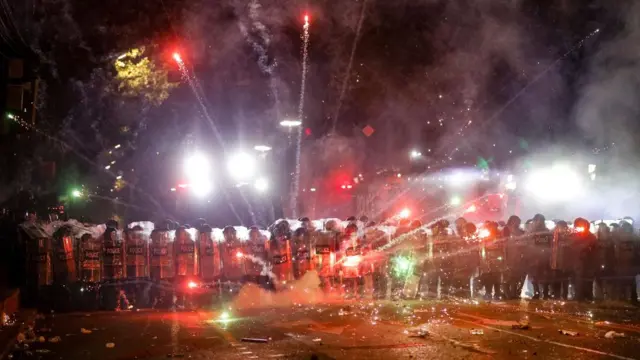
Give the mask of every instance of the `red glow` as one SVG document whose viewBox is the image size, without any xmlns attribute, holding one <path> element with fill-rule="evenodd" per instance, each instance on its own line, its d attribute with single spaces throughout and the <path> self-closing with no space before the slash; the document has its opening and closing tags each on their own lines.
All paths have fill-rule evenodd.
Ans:
<svg viewBox="0 0 640 360">
<path fill-rule="evenodd" d="M 173 58 L 176 62 L 181 63 L 182 63 L 182 59 L 179 53 L 178 52 L 174 52 L 172 55 Z"/>
<path fill-rule="evenodd" d="M 190 184 L 180 183 L 182 184 L 178 184 L 178 187 L 181 188 L 186 188 L 190 186 Z"/>
<path fill-rule="evenodd" d="M 310 15 L 306 14 L 305 13 L 304 18 L 305 23 L 308 23 L 309 21 L 309 16 Z"/>
<path fill-rule="evenodd" d="M 310 136 L 312 133 L 311 129 L 309 128 L 305 128 L 305 134 L 306 136 Z"/>
<path fill-rule="evenodd" d="M 585 228 L 583 227 L 577 227 L 575 228 L 576 232 L 581 233 L 585 232 Z"/>
<path fill-rule="evenodd" d="M 473 213 L 471 212 L 476 212 L 477 210 L 477 208 L 475 204 L 473 205 L 472 205 L 468 208 L 467 208 L 466 212 Z"/>
<path fill-rule="evenodd" d="M 491 235 L 490 231 L 487 229 L 481 229 L 478 233 L 478 237 L 482 239 L 487 238 Z"/>
<path fill-rule="evenodd" d="M 411 211 L 407 208 L 405 208 L 400 211 L 398 215 L 399 217 L 405 219 L 409 218 Z"/>
<path fill-rule="evenodd" d="M 244 256 L 242 252 L 240 251 L 239 250 L 236 254 L 237 259 L 238 258 L 242 258 Z"/>
<path fill-rule="evenodd" d="M 187 285 L 189 289 L 193 289 L 197 287 L 198 285 L 197 283 L 193 281 L 189 281 Z"/>
<path fill-rule="evenodd" d="M 346 185 L 342 185 L 341 187 L 342 189 L 346 189 Z"/>
<path fill-rule="evenodd" d="M 347 185 L 347 189 L 351 189 L 352 187 L 352 185 Z"/>
</svg>

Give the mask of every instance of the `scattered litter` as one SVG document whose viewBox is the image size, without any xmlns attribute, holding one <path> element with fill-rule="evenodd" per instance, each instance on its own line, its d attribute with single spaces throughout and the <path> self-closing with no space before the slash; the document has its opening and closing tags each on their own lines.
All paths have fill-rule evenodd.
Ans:
<svg viewBox="0 0 640 360">
<path fill-rule="evenodd" d="M 574 331 L 562 330 L 563 329 L 557 331 L 563 335 L 572 336 L 578 336 L 579 334 L 579 333 Z"/>
<path fill-rule="evenodd" d="M 316 342 L 322 342 L 322 339 L 320 338 L 315 338 L 311 341 Z"/>
<path fill-rule="evenodd" d="M 59 336 L 56 336 L 49 338 L 49 342 L 53 343 L 57 343 L 61 341 L 61 338 Z"/>
<path fill-rule="evenodd" d="M 625 337 L 625 335 L 624 333 L 620 333 L 613 331 L 608 331 L 605 335 L 604 337 L 608 339 L 616 338 L 621 337 Z"/>
<path fill-rule="evenodd" d="M 36 349 L 35 352 L 38 353 L 44 354 L 46 353 L 50 353 L 51 351 L 47 349 Z"/>
<path fill-rule="evenodd" d="M 481 329 L 470 329 L 470 331 L 469 331 L 471 335 L 484 335 L 484 331 Z"/>
<path fill-rule="evenodd" d="M 519 330 L 529 330 L 530 328 L 530 326 L 528 320 L 525 320 L 518 322 L 518 324 L 512 325 L 512 329 Z"/>
<path fill-rule="evenodd" d="M 426 327 L 422 326 L 418 327 L 417 327 L 404 330 L 404 334 L 410 337 L 420 338 L 424 338 L 429 335 L 429 333 Z"/>
<path fill-rule="evenodd" d="M 179 353 L 177 354 L 173 353 L 171 354 L 167 354 L 167 357 L 170 358 L 183 358 L 184 356 L 184 354 L 179 354 Z"/>
<path fill-rule="evenodd" d="M 115 347 L 115 343 L 110 342 L 105 344 L 106 348 L 113 348 Z"/>
<path fill-rule="evenodd" d="M 265 338 L 242 338 L 241 341 L 244 342 L 261 343 L 267 343 L 269 340 Z"/>
<path fill-rule="evenodd" d="M 80 330 L 82 334 L 91 334 L 92 332 L 93 331 L 88 329 L 82 328 Z"/>
</svg>

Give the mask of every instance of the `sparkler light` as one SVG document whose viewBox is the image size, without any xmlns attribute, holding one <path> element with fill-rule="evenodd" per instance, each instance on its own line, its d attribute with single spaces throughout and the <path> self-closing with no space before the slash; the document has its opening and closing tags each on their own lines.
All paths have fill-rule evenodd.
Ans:
<svg viewBox="0 0 640 360">
<path fill-rule="evenodd" d="M 393 270 L 396 277 L 406 277 L 410 275 L 413 271 L 414 261 L 408 257 L 402 256 L 398 256 L 393 259 Z"/>
<path fill-rule="evenodd" d="M 179 53 L 175 52 L 172 55 L 173 58 L 177 63 L 182 64 L 183 62 L 183 61 Z"/>
<path fill-rule="evenodd" d="M 306 26 L 308 26 L 309 20 L 309 16 L 310 15 L 306 14 L 304 16 L 304 21 Z"/>
</svg>

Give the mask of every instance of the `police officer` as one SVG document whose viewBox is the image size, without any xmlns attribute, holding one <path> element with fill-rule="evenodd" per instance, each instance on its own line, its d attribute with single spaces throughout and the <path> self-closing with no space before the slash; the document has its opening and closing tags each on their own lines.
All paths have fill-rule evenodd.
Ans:
<svg viewBox="0 0 640 360">
<path fill-rule="evenodd" d="M 551 289 L 555 298 L 562 298 L 566 300 L 568 295 L 568 275 L 567 266 L 568 254 L 570 242 L 570 237 L 571 233 L 567 223 L 564 221 L 558 221 L 553 232 L 553 240 L 551 253 L 550 266 Z"/>
<path fill-rule="evenodd" d="M 505 296 L 509 299 L 514 299 L 519 298 L 522 287 L 526 278 L 526 269 L 524 265 L 524 249 L 522 236 L 524 235 L 524 231 L 520 228 L 521 220 L 518 216 L 513 215 L 509 217 L 501 235 L 506 239 L 506 252 L 507 268 L 506 277 Z"/>
<path fill-rule="evenodd" d="M 585 218 L 578 218 L 574 220 L 574 230 L 573 239 L 570 244 L 573 253 L 572 259 L 575 259 L 572 265 L 572 270 L 575 288 L 575 300 L 593 300 L 592 286 L 595 274 L 595 270 L 598 266 L 595 256 L 596 238 L 590 231 L 591 224 Z"/>
<path fill-rule="evenodd" d="M 547 228 L 545 222 L 545 217 L 541 214 L 536 214 L 532 220 L 531 227 L 531 231 L 529 235 L 531 239 L 531 252 L 532 258 L 531 265 L 529 269 L 533 278 L 534 294 L 534 299 L 542 298 L 548 299 L 549 293 L 550 253 L 553 239 L 553 235 Z"/>
<path fill-rule="evenodd" d="M 613 239 L 609 228 L 604 222 L 600 222 L 597 226 L 596 237 L 597 240 L 595 249 L 597 266 L 595 270 L 597 289 L 602 290 L 597 294 L 599 298 L 605 298 L 609 299 L 614 297 L 616 285 L 614 277 L 615 277 L 615 268 L 616 264 L 615 257 L 615 248 Z"/>
<path fill-rule="evenodd" d="M 487 221 L 484 225 L 484 229 L 488 231 L 487 236 L 481 239 L 482 243 L 482 256 L 483 260 L 482 273 L 482 280 L 485 290 L 485 297 L 490 300 L 492 295 L 495 300 L 502 298 L 500 288 L 502 273 L 505 269 L 506 253 L 505 242 L 500 236 L 497 222 Z"/>
<path fill-rule="evenodd" d="M 633 304 L 638 302 L 635 277 L 638 273 L 638 268 L 640 260 L 639 252 L 640 248 L 637 237 L 633 233 L 633 228 L 629 222 L 624 220 L 619 223 L 618 230 L 613 234 L 616 260 L 617 265 L 616 272 L 617 283 L 616 290 L 618 296 L 625 300 L 630 300 Z"/>
</svg>

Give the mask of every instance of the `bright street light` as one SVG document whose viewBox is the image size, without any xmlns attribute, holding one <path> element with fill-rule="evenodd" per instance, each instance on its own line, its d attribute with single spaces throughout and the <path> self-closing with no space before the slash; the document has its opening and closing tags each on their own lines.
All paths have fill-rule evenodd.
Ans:
<svg viewBox="0 0 640 360">
<path fill-rule="evenodd" d="M 571 200 L 579 196 L 583 191 L 583 183 L 581 178 L 576 171 L 566 165 L 560 164 L 554 164 L 553 166 L 534 170 L 528 178 L 525 186 L 528 191 L 540 200 L 547 202 L 558 202 Z"/>
<path fill-rule="evenodd" d="M 266 145 L 256 145 L 255 147 L 254 145 L 254 150 L 261 152 L 267 152 L 271 150 L 272 148 Z"/>
<path fill-rule="evenodd" d="M 227 167 L 230 174 L 235 179 L 240 181 L 247 180 L 255 173 L 256 169 L 256 162 L 254 157 L 245 153 L 238 153 L 230 158 Z"/>
<path fill-rule="evenodd" d="M 280 122 L 280 125 L 286 127 L 296 127 L 301 125 L 303 123 L 299 120 L 292 119 L 288 119 Z"/>
<path fill-rule="evenodd" d="M 422 156 L 421 152 L 420 152 L 416 150 L 412 150 L 410 153 L 410 158 L 415 159 L 416 159 Z"/>
<path fill-rule="evenodd" d="M 254 184 L 255 189 L 260 192 L 265 192 L 268 188 L 268 181 L 264 178 L 260 178 L 256 180 Z"/>
<path fill-rule="evenodd" d="M 203 154 L 199 153 L 193 153 L 185 160 L 184 167 L 184 171 L 189 181 L 193 182 L 208 176 L 210 171 L 210 164 L 207 158 Z"/>
</svg>

